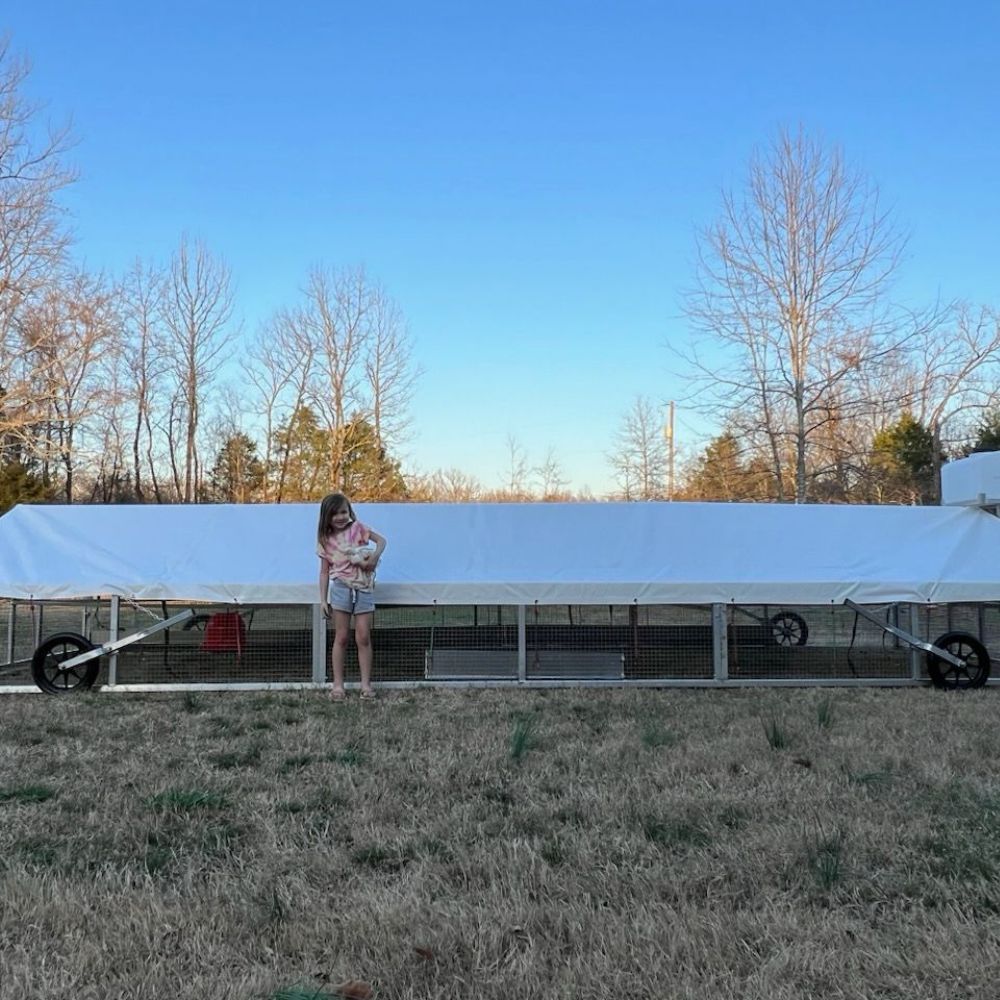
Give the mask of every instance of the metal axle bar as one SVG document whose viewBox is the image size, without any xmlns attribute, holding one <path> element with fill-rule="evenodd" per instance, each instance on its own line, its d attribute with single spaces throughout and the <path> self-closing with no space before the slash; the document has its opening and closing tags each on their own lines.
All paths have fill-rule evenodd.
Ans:
<svg viewBox="0 0 1000 1000">
<path fill-rule="evenodd" d="M 867 610 L 850 599 L 845 599 L 844 604 L 885 631 L 895 636 L 911 646 L 935 655 L 956 667 L 961 668 L 966 668 L 966 661 L 943 649 L 920 639 L 911 633 L 883 621 Z"/>
<path fill-rule="evenodd" d="M 59 670 L 67 670 L 101 656 L 107 653 L 115 651 L 142 639 L 171 627 L 194 616 L 195 612 L 190 608 L 176 615 L 117 640 L 106 643 L 59 663 Z"/>
</svg>

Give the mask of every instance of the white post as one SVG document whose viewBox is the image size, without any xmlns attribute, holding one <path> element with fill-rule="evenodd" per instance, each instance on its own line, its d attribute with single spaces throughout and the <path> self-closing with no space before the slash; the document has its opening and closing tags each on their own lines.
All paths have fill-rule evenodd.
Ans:
<svg viewBox="0 0 1000 1000">
<path fill-rule="evenodd" d="M 728 632 L 727 609 L 725 605 L 713 603 L 712 608 L 713 663 L 714 679 L 718 682 L 728 681 Z"/>
<path fill-rule="evenodd" d="M 909 655 L 910 661 L 910 669 L 911 679 L 915 681 L 919 681 L 921 677 L 921 669 L 923 652 L 914 646 L 911 646 Z M 920 637 L 919 628 L 919 611 L 916 604 L 911 603 L 909 606 L 909 630 L 911 634 Z"/>
<path fill-rule="evenodd" d="M 6 664 L 13 664 L 15 643 L 15 630 L 16 618 L 15 609 L 16 605 L 14 601 L 11 601 L 8 610 L 8 626 L 6 650 Z"/>
<path fill-rule="evenodd" d="M 326 619 L 322 612 L 321 604 L 313 604 L 312 609 L 312 680 L 314 684 L 321 685 L 326 683 L 327 668 L 326 659 Z"/>
<path fill-rule="evenodd" d="M 111 600 L 111 605 L 109 627 L 109 642 L 115 642 L 119 636 L 120 604 L 120 599 L 119 595 L 112 595 Z M 107 683 L 109 687 L 115 687 L 117 680 L 118 653 L 114 650 L 109 657 L 108 678 Z"/>
<path fill-rule="evenodd" d="M 517 608 L 518 646 L 518 679 L 519 683 L 525 683 L 527 679 L 526 627 L 526 607 L 520 604 Z"/>
</svg>

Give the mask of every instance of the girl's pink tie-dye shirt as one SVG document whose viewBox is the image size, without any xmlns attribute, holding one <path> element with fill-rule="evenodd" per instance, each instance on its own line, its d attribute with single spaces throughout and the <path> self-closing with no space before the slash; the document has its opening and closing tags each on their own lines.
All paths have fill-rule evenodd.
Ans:
<svg viewBox="0 0 1000 1000">
<path fill-rule="evenodd" d="M 370 540 L 370 529 L 361 522 L 356 520 L 341 532 L 327 535 L 325 542 L 317 548 L 317 554 L 328 561 L 331 575 L 356 590 L 369 591 L 373 589 L 374 575 L 371 570 L 354 564 L 349 560 L 354 549 L 367 545 Z"/>
</svg>

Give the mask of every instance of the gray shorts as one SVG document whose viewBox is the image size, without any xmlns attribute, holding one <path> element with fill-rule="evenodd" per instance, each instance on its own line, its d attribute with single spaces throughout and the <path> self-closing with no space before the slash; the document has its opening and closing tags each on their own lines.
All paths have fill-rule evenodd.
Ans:
<svg viewBox="0 0 1000 1000">
<path fill-rule="evenodd" d="M 328 593 L 328 601 L 331 607 L 335 610 L 355 615 L 373 613 L 375 610 L 374 593 L 367 591 L 354 590 L 341 580 L 331 577 Z"/>
</svg>

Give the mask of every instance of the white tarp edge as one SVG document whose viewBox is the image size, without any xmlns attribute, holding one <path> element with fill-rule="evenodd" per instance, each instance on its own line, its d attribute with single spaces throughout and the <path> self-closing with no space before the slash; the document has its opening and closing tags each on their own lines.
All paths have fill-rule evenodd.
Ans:
<svg viewBox="0 0 1000 1000">
<path fill-rule="evenodd" d="M 909 602 L 983 602 L 1000 600 L 1000 518 L 969 508 L 683 503 L 575 503 L 567 504 L 358 504 L 357 515 L 389 540 L 379 572 L 375 598 L 381 604 L 651 604 L 680 603 L 797 604 Z M 19 506 L 0 519 L 0 597 L 51 600 L 117 595 L 136 599 L 250 603 L 312 604 L 318 599 L 318 561 L 314 553 L 318 504 L 281 505 L 101 506 Z"/>
</svg>

